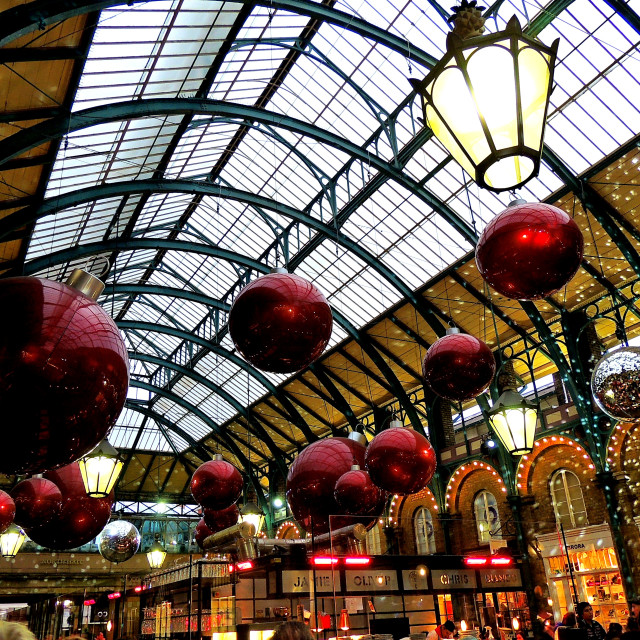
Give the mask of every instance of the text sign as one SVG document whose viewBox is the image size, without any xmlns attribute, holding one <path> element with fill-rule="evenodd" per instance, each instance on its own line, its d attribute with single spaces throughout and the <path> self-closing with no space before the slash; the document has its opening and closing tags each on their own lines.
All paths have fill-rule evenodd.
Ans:
<svg viewBox="0 0 640 640">
<path fill-rule="evenodd" d="M 403 586 L 405 591 L 421 590 L 420 591 L 428 590 L 427 575 L 420 575 L 419 571 L 415 570 L 402 570 L 402 576 Z"/>
<path fill-rule="evenodd" d="M 282 571 L 282 591 L 286 593 L 308 593 L 315 574 L 315 590 L 318 592 L 334 592 L 334 587 L 332 580 L 332 576 L 335 581 L 335 589 L 340 592 L 340 577 L 338 572 L 326 571 Z"/>
<path fill-rule="evenodd" d="M 398 584 L 396 570 L 362 571 L 349 570 L 345 572 L 346 584 L 346 591 L 350 592 L 393 591 L 398 590 Z"/>
<path fill-rule="evenodd" d="M 488 588 L 511 587 L 522 587 L 521 575 L 519 569 L 497 569 L 495 570 L 484 570 L 480 572 L 481 586 Z"/>
<path fill-rule="evenodd" d="M 446 589 L 471 589 L 476 588 L 477 584 L 475 571 L 469 570 L 452 570 L 448 571 L 438 570 L 434 570 L 431 572 L 433 588 L 441 590 Z"/>
</svg>

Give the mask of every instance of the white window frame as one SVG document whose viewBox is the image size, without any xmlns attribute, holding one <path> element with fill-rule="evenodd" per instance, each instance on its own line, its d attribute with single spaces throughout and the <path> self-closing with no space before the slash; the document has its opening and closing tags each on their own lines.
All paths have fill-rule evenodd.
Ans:
<svg viewBox="0 0 640 640">
<path fill-rule="evenodd" d="M 555 471 L 552 475 L 549 482 L 549 488 L 551 496 L 554 513 L 558 526 L 564 525 L 566 529 L 568 523 L 571 529 L 588 526 L 588 516 L 581 483 L 579 477 L 573 471 L 563 468 Z M 568 508 L 568 514 L 564 515 L 559 514 L 559 507 L 554 487 L 557 477 L 561 477 L 563 496 Z M 572 500 L 570 496 L 567 480 L 569 474 L 576 479 L 580 494 L 579 499 Z M 584 521 L 578 523 L 576 519 L 577 514 L 584 514 Z M 575 502 L 581 502 L 582 509 L 577 509 Z M 566 522 L 567 515 L 569 519 L 569 523 Z"/>
<path fill-rule="evenodd" d="M 430 511 L 425 506 L 421 506 L 416 509 L 413 515 L 414 533 L 417 555 L 427 555 L 435 553 L 436 549 L 433 522 L 433 517 Z"/>
<path fill-rule="evenodd" d="M 482 490 L 474 498 L 473 506 L 477 529 L 478 539 L 481 544 L 489 543 L 493 539 L 502 539 L 502 535 L 499 510 L 496 498 L 490 491 Z M 494 510 L 496 518 L 492 524 L 489 520 L 489 514 Z M 489 496 L 493 502 L 490 505 Z"/>
</svg>

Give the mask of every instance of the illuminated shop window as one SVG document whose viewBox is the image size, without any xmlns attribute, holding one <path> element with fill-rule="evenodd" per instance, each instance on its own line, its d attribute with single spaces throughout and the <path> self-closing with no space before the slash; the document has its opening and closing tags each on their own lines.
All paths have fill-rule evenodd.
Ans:
<svg viewBox="0 0 640 640">
<path fill-rule="evenodd" d="M 551 476 L 550 487 L 553 505 L 556 518 L 558 524 L 570 529 L 587 526 L 588 522 L 585 503 L 579 479 L 573 472 L 565 469 L 560 469 Z"/>
<path fill-rule="evenodd" d="M 482 491 L 476 495 L 474 502 L 474 509 L 478 534 L 478 539 L 480 543 L 487 543 L 493 539 L 502 539 L 502 534 L 499 513 L 496 499 L 493 494 L 487 491 Z"/>
</svg>

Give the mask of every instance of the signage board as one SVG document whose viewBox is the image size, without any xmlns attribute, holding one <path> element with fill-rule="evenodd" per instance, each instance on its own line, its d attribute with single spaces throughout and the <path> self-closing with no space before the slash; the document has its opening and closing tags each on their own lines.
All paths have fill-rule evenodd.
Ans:
<svg viewBox="0 0 640 640">
<path fill-rule="evenodd" d="M 388 570 L 380 569 L 382 570 L 370 570 L 366 571 L 350 570 L 345 571 L 346 593 L 358 592 L 387 591 L 394 591 L 398 590 L 398 583 L 396 571 L 392 569 Z"/>
<path fill-rule="evenodd" d="M 509 568 L 510 569 L 505 568 L 503 569 L 496 569 L 480 570 L 480 577 L 481 587 L 486 588 L 522 587 L 521 575 L 519 569 Z"/>
<path fill-rule="evenodd" d="M 282 589 L 283 593 L 309 593 L 312 583 L 315 578 L 315 591 L 327 593 L 335 591 L 340 591 L 340 576 L 339 572 L 325 571 L 293 570 L 286 570 L 282 572 Z"/>
<path fill-rule="evenodd" d="M 475 571 L 471 570 L 433 570 L 431 573 L 433 589 L 442 590 L 472 589 L 476 588 L 477 584 Z"/>
<path fill-rule="evenodd" d="M 424 591 L 428 589 L 427 574 L 421 576 L 417 570 L 413 569 L 414 570 L 402 570 L 402 582 L 405 591 Z"/>
</svg>

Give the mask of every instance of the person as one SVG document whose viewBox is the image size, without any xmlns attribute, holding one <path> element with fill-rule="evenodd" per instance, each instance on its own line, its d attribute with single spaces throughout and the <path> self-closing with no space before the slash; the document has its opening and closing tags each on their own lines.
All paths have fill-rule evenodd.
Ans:
<svg viewBox="0 0 640 640">
<path fill-rule="evenodd" d="M 454 621 L 448 620 L 442 624 L 438 626 L 427 634 L 427 640 L 435 640 L 448 639 L 453 638 L 454 634 L 456 631 L 456 627 Z"/>
<path fill-rule="evenodd" d="M 638 618 L 633 615 L 633 608 L 630 617 L 628 618 L 626 628 L 624 632 L 621 637 L 621 640 L 640 640 L 640 623 Z"/>
<path fill-rule="evenodd" d="M 283 622 L 277 626 L 272 637 L 272 640 L 315 640 L 308 626 L 303 622 L 295 620 L 292 620 Z"/>
<path fill-rule="evenodd" d="M 35 636 L 33 634 L 25 625 L 12 622 L 0 621 L 0 640 L 35 640 Z"/>
<path fill-rule="evenodd" d="M 636 618 L 634 619 L 640 623 L 640 598 L 636 598 L 629 601 L 631 608 L 631 617 Z"/>
<path fill-rule="evenodd" d="M 578 627 L 586 631 L 587 640 L 604 640 L 606 636 L 606 632 L 603 626 L 598 621 L 594 620 L 594 614 L 592 606 L 587 602 L 579 602 L 576 608 Z"/>
<path fill-rule="evenodd" d="M 605 635 L 606 640 L 620 640 L 623 630 L 621 624 L 615 622 L 611 622 L 609 626 L 606 636 Z"/>
</svg>

